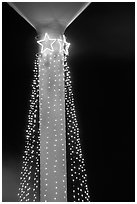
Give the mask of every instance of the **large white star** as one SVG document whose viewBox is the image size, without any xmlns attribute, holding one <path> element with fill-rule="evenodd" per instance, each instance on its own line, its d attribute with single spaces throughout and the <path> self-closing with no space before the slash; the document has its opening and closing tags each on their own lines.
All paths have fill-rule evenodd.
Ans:
<svg viewBox="0 0 137 204">
<path fill-rule="evenodd" d="M 52 51 L 54 51 L 53 46 L 52 47 L 53 43 L 57 40 L 56 39 L 52 39 L 48 37 L 50 36 L 46 33 L 45 34 L 44 39 L 37 41 L 37 43 L 41 45 L 41 53 L 43 53 L 47 50 Z"/>
</svg>

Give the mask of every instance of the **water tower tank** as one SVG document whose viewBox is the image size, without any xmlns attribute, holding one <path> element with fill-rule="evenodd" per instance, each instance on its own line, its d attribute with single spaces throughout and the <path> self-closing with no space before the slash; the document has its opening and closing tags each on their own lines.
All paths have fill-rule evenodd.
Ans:
<svg viewBox="0 0 137 204">
<path fill-rule="evenodd" d="M 74 21 L 89 4 L 88 2 L 13 2 L 15 3 L 9 2 L 9 5 L 15 9 L 19 14 L 37 30 L 37 32 L 42 32 L 46 30 L 46 29 L 51 30 L 55 33 L 59 34 L 57 33 L 63 34 L 63 33 L 68 26 Z"/>
</svg>

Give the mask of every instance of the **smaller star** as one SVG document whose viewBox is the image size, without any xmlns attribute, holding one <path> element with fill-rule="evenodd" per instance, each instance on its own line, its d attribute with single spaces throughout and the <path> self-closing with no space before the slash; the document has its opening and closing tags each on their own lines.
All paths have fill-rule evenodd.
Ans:
<svg viewBox="0 0 137 204">
<path fill-rule="evenodd" d="M 47 50 L 54 52 L 52 51 L 54 51 L 53 47 L 53 43 L 57 40 L 56 39 L 52 39 L 48 37 L 50 36 L 46 33 L 45 34 L 44 39 L 37 41 L 38 44 L 41 45 L 42 49 L 41 47 L 41 53 L 43 53 Z"/>
<path fill-rule="evenodd" d="M 64 53 L 67 55 L 69 55 L 68 48 L 69 50 L 70 45 L 71 44 L 66 41 L 66 38 L 63 34 L 64 47 Z"/>
</svg>

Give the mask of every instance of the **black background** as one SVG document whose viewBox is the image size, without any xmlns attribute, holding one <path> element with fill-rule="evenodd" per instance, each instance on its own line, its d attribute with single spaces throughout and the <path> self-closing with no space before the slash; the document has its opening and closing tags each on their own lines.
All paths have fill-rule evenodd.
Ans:
<svg viewBox="0 0 137 204">
<path fill-rule="evenodd" d="M 134 47 L 134 3 L 91 3 L 81 15 L 69 26 L 65 32 L 67 39 L 71 44 L 68 60 L 71 72 L 76 109 L 81 135 L 81 140 L 87 169 L 89 186 L 92 201 L 96 202 L 119 201 L 126 202 L 135 200 L 135 195 L 134 182 L 135 178 L 134 171 L 134 155 L 135 151 L 134 140 L 134 96 L 135 87 Z M 18 180 L 21 167 L 21 157 L 23 152 L 25 137 L 25 130 L 27 123 L 27 118 L 33 73 L 35 55 L 38 51 L 38 47 L 35 40 L 37 33 L 33 28 L 6 3 L 3 3 L 2 10 L 3 21 L 2 28 L 2 50 L 3 94 L 2 104 L 3 114 L 3 137 L 2 141 L 3 149 L 3 201 L 16 201 L 16 194 L 18 187 Z"/>
</svg>

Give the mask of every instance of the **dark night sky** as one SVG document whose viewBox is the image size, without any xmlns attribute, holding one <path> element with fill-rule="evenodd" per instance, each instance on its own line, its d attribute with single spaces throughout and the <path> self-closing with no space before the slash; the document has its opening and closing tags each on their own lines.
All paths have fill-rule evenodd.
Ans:
<svg viewBox="0 0 137 204">
<path fill-rule="evenodd" d="M 68 27 L 65 33 L 69 42 L 71 43 L 70 54 L 68 61 L 72 76 L 73 87 L 76 109 L 81 132 L 81 140 L 87 168 L 89 185 L 92 199 L 94 202 L 121 201 L 125 202 L 134 201 L 134 118 L 134 90 L 135 81 L 134 52 L 134 16 L 134 3 L 91 3 L 89 7 Z M 38 48 L 35 39 L 37 34 L 35 30 L 6 3 L 3 3 L 2 10 L 3 20 L 2 30 L 3 53 L 2 51 L 3 81 L 3 137 L 2 141 L 3 149 L 3 183 L 11 181 L 11 177 L 17 177 L 21 167 L 21 157 L 24 146 L 25 136 L 24 134 L 27 122 L 27 117 L 31 88 L 31 84 L 33 73 L 33 64 Z M 9 201 L 14 199 L 14 195 L 9 196 Z M 15 189 L 17 189 L 17 182 L 15 180 Z M 14 188 L 11 183 L 9 189 Z"/>
</svg>

